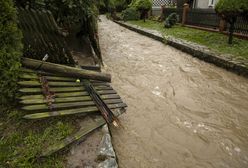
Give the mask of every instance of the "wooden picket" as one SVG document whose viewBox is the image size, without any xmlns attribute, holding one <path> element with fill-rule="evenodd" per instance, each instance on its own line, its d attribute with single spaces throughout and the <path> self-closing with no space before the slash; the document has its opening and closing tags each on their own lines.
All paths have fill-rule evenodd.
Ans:
<svg viewBox="0 0 248 168">
<path fill-rule="evenodd" d="M 69 64 L 73 65 L 74 61 L 70 52 L 67 46 L 64 38 L 59 32 L 59 28 L 55 21 L 51 12 L 43 10 L 42 11 L 19 8 L 18 11 L 19 22 L 19 26 L 23 33 L 24 51 L 23 56 L 26 57 L 35 59 L 40 60 L 47 54 L 49 55 L 48 61 L 50 62 L 62 64 Z"/>
</svg>

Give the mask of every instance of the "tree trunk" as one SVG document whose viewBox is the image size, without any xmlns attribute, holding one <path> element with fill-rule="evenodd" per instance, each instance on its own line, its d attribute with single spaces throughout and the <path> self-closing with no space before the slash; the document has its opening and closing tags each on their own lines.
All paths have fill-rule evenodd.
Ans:
<svg viewBox="0 0 248 168">
<path fill-rule="evenodd" d="M 228 43 L 231 44 L 232 44 L 233 40 L 233 35 L 235 27 L 235 23 L 237 19 L 237 17 L 233 17 L 232 19 L 231 17 L 229 24 L 230 22 L 229 34 L 229 38 Z"/>
<path fill-rule="evenodd" d="M 148 12 L 149 10 L 142 9 L 141 11 L 140 9 L 141 16 L 140 14 L 140 19 L 144 21 L 145 23 L 147 16 L 148 18 Z"/>
</svg>

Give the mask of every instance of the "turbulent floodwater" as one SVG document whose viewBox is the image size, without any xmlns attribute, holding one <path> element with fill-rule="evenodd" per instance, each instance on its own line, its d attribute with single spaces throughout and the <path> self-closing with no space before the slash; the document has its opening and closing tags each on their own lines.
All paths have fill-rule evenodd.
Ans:
<svg viewBox="0 0 248 168">
<path fill-rule="evenodd" d="M 112 128 L 113 142 L 119 161 L 120 168 L 161 168 L 244 168 L 248 167 L 248 80 L 244 78 L 222 69 L 194 58 L 189 55 L 161 43 L 135 33 L 120 26 L 108 20 L 102 16 L 99 23 L 101 48 L 103 53 L 103 58 L 106 64 L 105 71 L 112 74 L 113 87 L 115 88 L 129 106 L 126 114 L 121 116 L 120 120 L 124 128 Z"/>
</svg>

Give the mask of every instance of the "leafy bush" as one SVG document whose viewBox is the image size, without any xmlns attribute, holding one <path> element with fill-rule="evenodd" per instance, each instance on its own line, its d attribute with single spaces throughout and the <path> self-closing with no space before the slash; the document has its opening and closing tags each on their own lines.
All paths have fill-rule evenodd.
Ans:
<svg viewBox="0 0 248 168">
<path fill-rule="evenodd" d="M 8 104 L 13 102 L 10 102 L 14 99 L 17 87 L 18 71 L 19 73 L 20 63 L 20 59 L 22 47 L 21 40 L 22 35 L 17 26 L 17 21 L 16 10 L 14 7 L 12 0 L 0 0 L 0 9 L 1 13 L 0 18 L 0 73 L 1 71 L 0 79 L 1 83 L 0 84 L 1 102 L 1 106 L 7 105 Z"/>
<path fill-rule="evenodd" d="M 248 11 L 248 1 L 246 0 L 219 0 L 215 7 L 215 10 L 219 13 L 221 13 L 227 15 L 239 15 L 240 13 L 244 13 Z"/>
<path fill-rule="evenodd" d="M 176 13 L 172 13 L 166 18 L 164 26 L 167 28 L 170 28 L 176 24 L 178 20 L 178 17 Z"/>
<path fill-rule="evenodd" d="M 140 16 L 139 17 L 139 12 L 138 12 L 133 8 L 128 8 L 122 12 L 122 18 L 124 21 L 131 20 L 138 20 Z"/>
<path fill-rule="evenodd" d="M 152 7 L 152 1 L 150 0 L 133 0 L 131 4 L 129 5 L 132 7 L 136 9 L 137 10 L 150 10 Z"/>
<path fill-rule="evenodd" d="M 140 13 L 140 19 L 143 19 L 145 21 L 146 18 L 148 18 L 148 11 L 151 10 L 152 6 L 152 1 L 150 0 L 132 0 L 131 4 L 129 5 L 130 7 L 135 9 L 139 11 Z"/>
<path fill-rule="evenodd" d="M 45 9 L 50 10 L 58 23 L 66 24 L 70 24 L 79 22 L 81 20 L 85 20 L 90 17 L 92 16 L 96 16 L 98 14 L 98 10 L 96 7 L 96 5 L 101 2 L 97 3 L 91 0 L 64 0 L 60 1 L 56 0 L 14 0 L 16 1 L 16 5 L 19 6 L 27 8 L 38 9 Z"/>
<path fill-rule="evenodd" d="M 128 4 L 128 1 L 126 0 L 108 0 L 108 5 L 110 9 L 113 9 L 117 11 L 121 11 L 127 8 Z"/>
<path fill-rule="evenodd" d="M 248 11 L 248 0 L 219 0 L 215 7 L 216 12 L 225 20 L 230 24 L 229 33 L 229 44 L 232 44 L 233 35 L 235 22 L 237 21 L 237 17 L 243 15 L 247 15 Z"/>
</svg>

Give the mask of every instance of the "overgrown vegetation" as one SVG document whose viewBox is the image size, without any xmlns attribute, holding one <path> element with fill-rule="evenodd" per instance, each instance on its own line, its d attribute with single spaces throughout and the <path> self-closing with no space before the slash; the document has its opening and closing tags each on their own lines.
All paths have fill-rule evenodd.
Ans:
<svg viewBox="0 0 248 168">
<path fill-rule="evenodd" d="M 164 27 L 163 23 L 148 20 L 145 24 L 143 21 L 129 21 L 129 23 L 137 25 L 145 28 L 152 29 L 159 31 L 164 35 L 169 35 L 177 38 L 182 39 L 199 44 L 206 46 L 210 49 L 216 52 L 224 54 L 230 54 L 241 59 L 243 59 L 248 60 L 248 41 L 236 38 L 232 39 L 234 40 L 232 45 L 227 44 L 226 42 L 228 38 L 226 35 L 218 33 L 204 31 L 186 27 L 184 27 L 177 25 L 170 29 L 164 29 Z"/>
<path fill-rule="evenodd" d="M 151 0 L 131 0 L 133 1 L 129 4 L 127 9 L 123 10 L 121 15 L 123 20 L 125 21 L 130 20 L 134 20 L 143 19 L 145 21 L 147 17 L 148 19 L 148 15 L 149 9 L 150 11 L 152 7 L 152 3 Z"/>
<path fill-rule="evenodd" d="M 130 7 L 135 9 L 140 12 L 140 19 L 143 19 L 145 23 L 146 18 L 148 18 L 148 13 L 150 9 L 151 11 L 152 5 L 152 1 L 150 0 L 132 0 L 131 4 L 129 5 Z"/>
<path fill-rule="evenodd" d="M 164 26 L 166 27 L 164 28 L 170 28 L 176 24 L 178 19 L 176 18 L 178 18 L 177 13 L 172 13 L 166 18 Z"/>
<path fill-rule="evenodd" d="M 127 9 L 123 11 L 121 15 L 122 15 L 122 19 L 125 21 L 132 20 L 138 20 L 140 17 L 139 12 L 138 12 L 133 8 L 127 8 Z"/>
<path fill-rule="evenodd" d="M 16 82 L 18 78 L 18 76 L 20 65 L 20 59 L 22 52 L 22 47 L 21 40 L 22 36 L 20 30 L 18 30 L 17 23 L 16 9 L 14 7 L 12 0 L 0 0 L 0 9 L 1 13 L 0 18 L 0 73 L 1 71 L 0 80 L 1 105 L 0 108 L 1 108 L 0 113 L 9 105 L 9 102 L 13 103 L 15 97 L 17 86 Z"/>
<path fill-rule="evenodd" d="M 97 16 L 98 12 L 97 7 L 96 8 L 97 4 L 96 1 L 92 0 L 65 0 L 61 1 L 55 0 L 16 0 L 16 5 L 19 7 L 35 9 L 46 9 L 51 11 L 57 22 L 58 24 L 59 22 L 62 26 L 80 22 L 81 20 L 85 20 L 90 17 L 93 16 Z"/>
<path fill-rule="evenodd" d="M 47 149 L 48 146 L 60 141 L 73 132 L 75 128 L 75 119 L 69 118 L 62 121 L 56 119 L 52 119 L 44 121 L 28 122 L 21 119 L 21 112 L 13 110 L 4 117 L 5 118 L 0 118 L 0 129 L 1 135 L 0 148 L 0 167 L 8 168 L 9 167 L 32 167 L 39 168 L 52 167 L 61 168 L 65 166 L 63 164 L 64 156 L 60 154 L 62 153 L 51 156 L 47 158 L 40 158 L 38 157 L 42 151 Z"/>
<path fill-rule="evenodd" d="M 225 20 L 230 24 L 229 33 L 229 38 L 228 43 L 231 44 L 232 44 L 233 38 L 234 28 L 235 30 L 234 26 L 237 20 L 237 17 L 243 15 L 247 15 L 248 9 L 248 1 L 246 0 L 219 0 L 215 7 L 216 12 Z"/>
<path fill-rule="evenodd" d="M 110 11 L 117 10 L 115 11 L 119 12 L 123 10 L 126 9 L 131 1 L 129 0 L 106 0 L 104 4 L 106 5 L 104 6 L 108 6 L 108 9 L 112 10 Z"/>
</svg>

